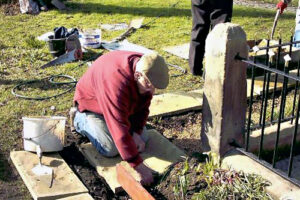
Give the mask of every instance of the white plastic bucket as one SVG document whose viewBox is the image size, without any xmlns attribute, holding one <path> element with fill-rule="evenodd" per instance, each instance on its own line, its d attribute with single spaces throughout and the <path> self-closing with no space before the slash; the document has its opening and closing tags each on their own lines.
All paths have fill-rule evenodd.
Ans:
<svg viewBox="0 0 300 200">
<path fill-rule="evenodd" d="M 81 45 L 87 48 L 99 48 L 101 45 L 101 30 L 99 29 L 88 29 L 81 33 L 80 32 L 79 38 Z"/>
<path fill-rule="evenodd" d="M 66 117 L 56 116 L 51 116 L 47 117 L 22 117 L 23 123 L 23 136 L 24 150 L 29 151 L 36 152 L 36 146 L 39 145 L 41 146 L 42 152 L 53 152 L 60 151 L 63 149 L 65 141 L 65 129 Z"/>
</svg>

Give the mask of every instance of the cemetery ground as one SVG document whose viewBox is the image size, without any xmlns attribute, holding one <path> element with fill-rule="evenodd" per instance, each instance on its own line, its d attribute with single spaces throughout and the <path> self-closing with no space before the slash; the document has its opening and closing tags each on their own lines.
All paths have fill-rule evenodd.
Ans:
<svg viewBox="0 0 300 200">
<path fill-rule="evenodd" d="M 69 10 L 65 11 L 51 10 L 47 12 L 42 12 L 38 15 L 23 15 L 13 11 L 7 12 L 7 6 L 2 6 L 0 14 L 0 132 L 0 199 L 31 199 L 30 194 L 15 170 L 9 159 L 9 151 L 22 149 L 22 116 L 32 116 L 55 115 L 67 116 L 72 103 L 73 91 L 59 97 L 41 101 L 24 100 L 11 95 L 11 89 L 16 85 L 25 81 L 45 78 L 52 75 L 65 74 L 75 77 L 77 81 L 88 68 L 86 64 L 79 66 L 81 61 L 43 69 L 39 67 L 52 59 L 46 43 L 38 41 L 36 37 L 53 30 L 55 27 L 64 26 L 68 28 L 99 28 L 99 24 L 111 24 L 124 22 L 128 24 L 133 18 L 145 17 L 144 23 L 157 19 L 145 27 L 138 30 L 127 39 L 131 42 L 158 51 L 170 63 L 178 65 L 188 70 L 188 62 L 163 51 L 163 47 L 182 44 L 189 41 L 191 25 L 190 1 L 181 1 L 172 8 L 177 1 L 173 0 L 163 1 L 156 0 L 142 1 L 128 0 L 124 1 L 118 0 L 74 0 L 65 2 Z M 185 176 L 195 173 L 202 174 L 201 170 L 195 171 L 190 169 L 197 169 L 199 163 L 203 163 L 203 159 L 198 153 L 201 149 L 199 141 L 201 120 L 201 114 L 193 112 L 178 116 L 150 119 L 148 126 L 154 127 L 176 145 L 187 152 L 193 159 L 178 164 L 170 174 Z M 85 139 L 71 134 L 67 125 L 67 146 L 61 155 L 89 189 L 91 195 L 96 199 L 106 198 L 127 199 L 125 194 L 116 196 L 106 187 L 104 182 L 82 156 L 76 146 Z M 241 25 L 247 34 L 247 39 L 257 39 L 269 37 L 274 17 L 275 11 L 238 6 L 234 6 L 232 22 Z M 194 77 L 188 73 L 177 77 L 179 72 L 175 68 L 170 68 L 170 86 L 165 90 L 157 90 L 156 95 L 168 92 L 187 91 L 202 88 L 203 82 L 202 77 Z M 288 41 L 294 30 L 295 13 L 285 13 L 279 21 L 275 37 Z M 20 91 L 25 95 L 50 96 L 66 88 L 62 87 L 54 88 L 46 84 L 42 91 L 39 87 L 33 87 Z M 170 186 L 165 195 L 163 183 L 156 188 L 149 188 L 150 193 L 154 196 L 162 197 L 178 191 L 178 200 L 182 194 L 176 187 L 182 187 L 176 181 L 170 180 L 174 187 Z M 108 41 L 122 33 L 122 31 L 102 31 L 102 39 Z M 106 53 L 103 49 L 91 50 L 84 55 L 84 61 L 98 53 Z M 187 188 L 184 194 L 191 198 L 189 191 L 198 192 L 195 188 Z M 199 189 L 207 187 L 207 182 L 200 180 Z M 253 176 L 254 181 L 258 181 L 260 185 L 264 185 L 264 181 Z M 212 163 L 207 163 L 211 170 L 218 168 Z M 235 177 L 244 177 L 244 174 L 235 174 Z M 197 163 L 194 159 L 200 159 Z"/>
</svg>

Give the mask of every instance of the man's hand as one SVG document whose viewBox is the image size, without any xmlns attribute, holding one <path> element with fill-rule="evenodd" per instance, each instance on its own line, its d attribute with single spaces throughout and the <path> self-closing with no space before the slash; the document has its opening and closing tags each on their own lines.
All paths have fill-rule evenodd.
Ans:
<svg viewBox="0 0 300 200">
<path fill-rule="evenodd" d="M 133 135 L 133 139 L 136 145 L 139 152 L 143 152 L 145 149 L 145 142 L 142 140 L 141 136 L 134 132 Z"/>
<path fill-rule="evenodd" d="M 285 8 L 287 8 L 287 4 L 282 1 L 280 1 L 277 5 L 276 7 L 278 7 L 276 8 L 280 10 L 280 14 L 282 14 Z"/>
<path fill-rule="evenodd" d="M 146 186 L 150 185 L 153 181 L 153 177 L 152 170 L 142 163 L 139 164 L 139 165 L 135 167 L 135 170 L 140 174 L 142 179 L 141 182 L 142 185 L 146 185 Z"/>
</svg>

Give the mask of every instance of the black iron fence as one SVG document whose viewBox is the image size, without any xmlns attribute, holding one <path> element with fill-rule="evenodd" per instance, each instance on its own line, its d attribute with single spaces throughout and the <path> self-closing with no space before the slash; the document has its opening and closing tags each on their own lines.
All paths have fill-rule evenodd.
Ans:
<svg viewBox="0 0 300 200">
<path fill-rule="evenodd" d="M 254 46 L 250 51 L 252 55 L 251 58 L 243 58 L 238 55 L 235 58 L 248 64 L 248 74 L 250 74 L 251 79 L 250 92 L 250 96 L 248 102 L 248 109 L 245 140 L 245 147 L 238 150 L 285 178 L 297 185 L 300 186 L 300 181 L 292 178 L 293 161 L 295 156 L 296 151 L 298 128 L 300 105 L 300 100 L 299 85 L 300 79 L 299 75 L 300 63 L 300 50 L 293 48 L 294 44 L 300 43 L 300 41 L 293 42 L 292 37 L 289 43 L 283 43 L 280 39 L 277 44 L 271 45 L 269 40 L 266 41 L 266 45 L 263 47 Z M 293 133 L 292 138 L 289 144 L 289 161 L 287 172 L 276 169 L 276 164 L 278 160 L 278 152 L 280 140 L 281 128 L 281 123 L 289 121 L 293 127 Z M 264 144 L 265 128 L 271 125 L 277 126 L 276 138 L 271 161 L 266 162 L 263 156 L 264 151 Z M 256 154 L 249 152 L 250 146 L 250 139 L 252 130 L 261 130 L 259 149 Z M 259 74 L 263 77 L 262 91 L 259 95 L 254 93 L 255 81 Z M 291 70 L 296 71 L 296 73 L 290 74 Z M 287 103 L 287 99 L 291 102 L 293 103 Z M 280 89 L 279 86 L 279 80 L 281 80 L 280 85 Z M 255 112 L 257 117 L 253 117 Z"/>
</svg>

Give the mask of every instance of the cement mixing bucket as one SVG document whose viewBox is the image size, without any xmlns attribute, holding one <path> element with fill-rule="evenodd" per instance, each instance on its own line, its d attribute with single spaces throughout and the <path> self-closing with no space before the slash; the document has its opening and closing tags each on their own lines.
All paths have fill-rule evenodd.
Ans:
<svg viewBox="0 0 300 200">
<path fill-rule="evenodd" d="M 23 117 L 23 134 L 24 150 L 29 151 L 36 152 L 36 146 L 39 144 L 43 152 L 54 152 L 63 150 L 65 139 L 65 127 L 66 117 L 54 116 L 49 117 Z"/>
</svg>

